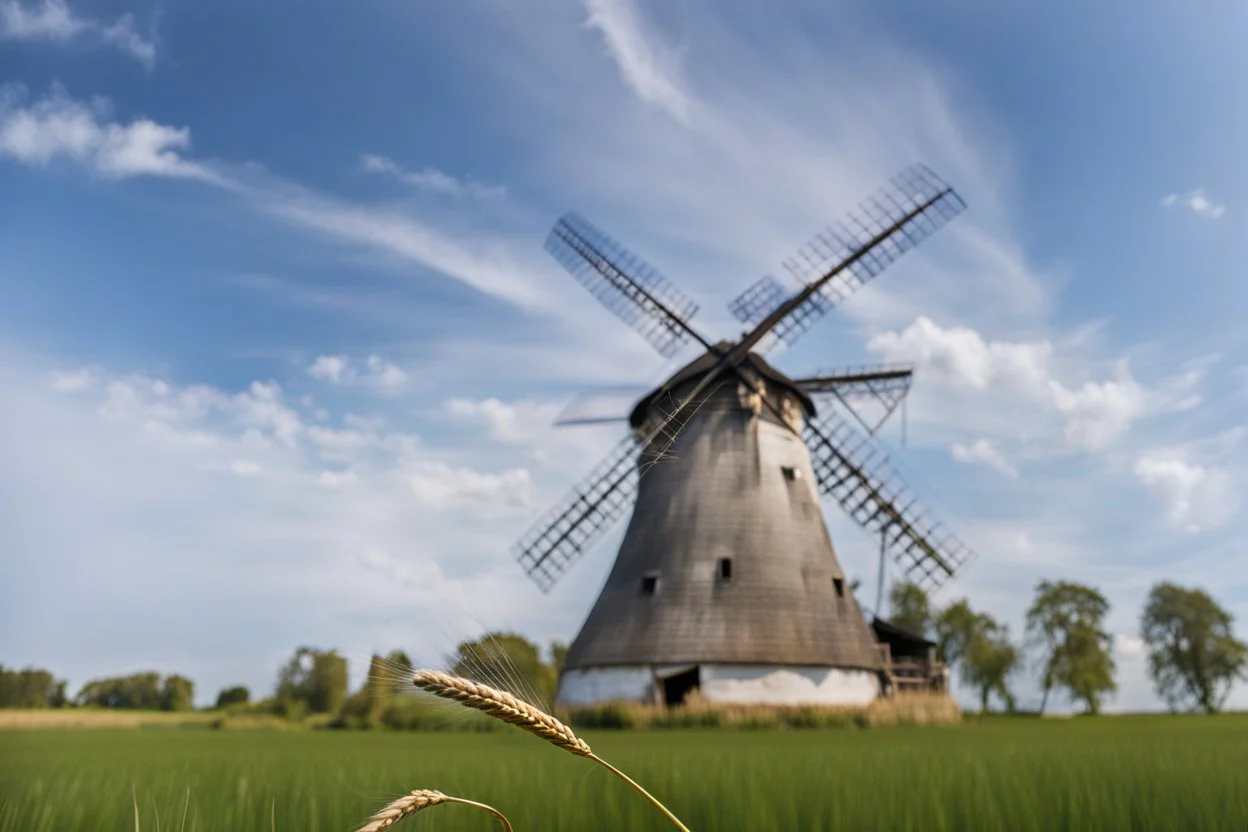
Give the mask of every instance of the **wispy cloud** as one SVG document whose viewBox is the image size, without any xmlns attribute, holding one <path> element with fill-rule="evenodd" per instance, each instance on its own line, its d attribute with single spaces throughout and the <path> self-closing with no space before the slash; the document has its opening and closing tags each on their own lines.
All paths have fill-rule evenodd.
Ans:
<svg viewBox="0 0 1248 832">
<path fill-rule="evenodd" d="M 43 0 L 31 6 L 24 5 L 21 0 L 0 0 L 0 40 L 29 41 L 46 41 L 63 44 L 85 37 L 93 37 L 100 43 L 114 47 L 133 58 L 150 71 L 155 64 L 156 48 L 153 40 L 145 38 L 136 31 L 133 15 L 126 14 L 109 23 L 76 15 L 63 0 Z"/>
<path fill-rule="evenodd" d="M 990 440 L 981 438 L 968 445 L 955 442 L 951 448 L 952 458 L 958 462 L 969 464 L 982 464 L 1000 473 L 1016 479 L 1019 475 L 1017 468 L 1010 464 Z"/>
<path fill-rule="evenodd" d="M 1195 213 L 1213 219 L 1218 219 L 1224 216 L 1226 212 L 1226 206 L 1210 198 L 1204 189 L 1199 188 L 1185 193 L 1171 193 L 1161 199 L 1161 206 L 1168 208 L 1179 206 L 1185 207 Z"/>
<path fill-rule="evenodd" d="M 683 88 L 678 76 L 674 55 L 655 34 L 647 30 L 633 0 L 583 0 L 588 16 L 586 25 L 600 31 L 609 54 L 616 64 L 624 82 L 642 101 L 659 108 L 683 125 L 690 124 L 693 101 Z"/>
<path fill-rule="evenodd" d="M 257 177 L 240 165 L 233 173 L 226 165 L 212 165 L 187 155 L 191 142 L 190 128 L 169 126 L 144 118 L 126 122 L 114 120 L 110 101 L 101 97 L 85 102 L 72 98 L 63 86 L 55 83 L 47 95 L 31 103 L 24 87 L 12 84 L 0 88 L 0 155 L 28 166 L 43 167 L 63 158 L 98 176 L 118 180 L 145 176 L 194 180 L 234 192 L 257 212 L 340 243 L 376 249 L 409 260 L 464 283 L 484 293 L 530 309 L 556 309 L 559 305 L 542 294 L 533 264 L 542 253 L 526 245 L 521 256 L 506 235 L 444 231 L 398 209 L 350 203 L 273 177 Z"/>
<path fill-rule="evenodd" d="M 143 176 L 198 180 L 210 184 L 225 185 L 223 178 L 205 165 L 183 156 L 190 145 L 189 128 L 163 125 L 149 119 L 137 119 L 126 123 L 111 121 L 111 106 L 107 100 L 98 98 L 86 103 L 71 98 L 63 86 L 55 83 L 47 95 L 31 103 L 23 85 L 9 84 L 0 88 L 0 156 L 7 156 L 24 165 L 42 167 L 60 159 L 72 162 L 103 178 L 118 180 Z"/>
<path fill-rule="evenodd" d="M 507 194 L 504 186 L 488 186 L 472 180 L 461 180 L 434 168 L 426 168 L 417 172 L 410 171 L 387 157 L 365 153 L 361 158 L 361 167 L 365 172 L 387 174 L 403 183 L 423 191 L 441 194 L 458 199 L 468 198 L 485 199 L 502 198 Z"/>
</svg>

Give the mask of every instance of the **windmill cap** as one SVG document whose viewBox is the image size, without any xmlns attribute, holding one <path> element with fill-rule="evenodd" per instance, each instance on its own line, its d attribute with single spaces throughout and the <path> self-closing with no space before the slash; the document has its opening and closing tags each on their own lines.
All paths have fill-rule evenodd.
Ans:
<svg viewBox="0 0 1248 832">
<path fill-rule="evenodd" d="M 629 421 L 632 428 L 638 428 L 645 420 L 646 414 L 656 398 L 665 390 L 669 390 L 694 380 L 710 371 L 721 357 L 715 352 L 709 351 L 680 369 L 662 384 L 639 401 L 630 413 Z M 808 418 L 816 414 L 815 402 L 793 380 L 775 368 L 757 353 L 749 352 L 739 365 L 749 368 L 766 380 L 785 388 L 795 395 L 802 404 Z M 728 341 L 721 341 L 714 346 L 721 354 L 730 350 L 735 345 Z"/>
</svg>

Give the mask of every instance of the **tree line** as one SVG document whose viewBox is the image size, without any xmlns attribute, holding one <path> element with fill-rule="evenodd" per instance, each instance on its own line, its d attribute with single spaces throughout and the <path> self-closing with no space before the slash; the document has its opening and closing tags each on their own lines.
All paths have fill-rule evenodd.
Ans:
<svg viewBox="0 0 1248 832">
<path fill-rule="evenodd" d="M 50 671 L 35 668 L 13 669 L 0 665 L 0 707 L 17 708 L 60 708 L 73 706 L 144 710 L 188 711 L 193 709 L 194 683 L 188 678 L 175 674 L 163 676 L 155 672 L 143 672 L 120 677 L 93 680 L 86 683 L 76 696 L 70 699 L 66 693 L 67 681 L 57 679 Z"/>
<path fill-rule="evenodd" d="M 407 655 L 399 650 L 372 656 L 369 675 L 357 692 L 349 692 L 348 660 L 335 650 L 300 646 L 279 669 L 272 695 L 254 702 L 248 687 L 237 685 L 221 689 L 210 709 L 242 715 L 265 715 L 297 720 L 312 716 L 326 717 L 337 727 L 378 727 L 415 728 L 437 723 L 439 709 L 423 699 L 395 695 L 413 666 Z M 178 674 L 164 676 L 150 671 L 88 681 L 72 699 L 66 694 L 67 683 L 45 669 L 29 668 L 18 670 L 0 666 L 0 708 L 59 708 L 82 707 L 158 711 L 193 711 L 194 682 Z M 499 632 L 459 644 L 447 663 L 453 673 L 515 690 L 548 703 L 553 700 L 566 646 L 555 642 L 546 653 L 519 634 Z"/>
<path fill-rule="evenodd" d="M 1104 699 L 1116 691 L 1113 639 L 1104 626 L 1110 606 L 1102 593 L 1093 587 L 1065 581 L 1041 581 L 1025 614 L 1025 632 L 1019 644 L 1011 640 L 1007 626 L 962 599 L 935 610 L 923 590 L 911 583 L 896 584 L 890 592 L 890 621 L 934 640 L 938 655 L 979 697 L 981 711 L 987 711 L 994 697 L 1010 712 L 1017 706 L 1010 685 L 1030 664 L 1043 690 L 1042 712 L 1053 692 L 1063 691 L 1090 713 L 1100 713 Z M 1248 678 L 1248 646 L 1234 636 L 1232 616 L 1203 591 L 1161 582 L 1151 590 L 1140 618 L 1140 637 L 1147 651 L 1148 671 L 1157 692 L 1172 710 L 1220 711 L 1236 678 Z M 245 686 L 229 686 L 218 692 L 213 708 L 230 712 L 274 715 L 292 720 L 319 714 L 344 727 L 419 727 L 433 720 L 428 704 L 417 698 L 393 696 L 411 662 L 401 650 L 372 657 L 367 680 L 354 694 L 349 691 L 347 659 L 336 651 L 301 646 L 279 669 L 273 694 L 255 703 Z M 72 700 L 66 693 L 66 683 L 45 670 L 0 668 L 0 707 L 19 708 L 91 707 L 176 711 L 193 710 L 194 683 L 183 675 L 148 672 L 88 681 Z M 457 674 L 505 687 L 547 703 L 553 700 L 567 647 L 555 642 L 546 651 L 516 633 L 493 633 L 459 644 L 446 664 Z"/>
<path fill-rule="evenodd" d="M 1016 707 L 1009 683 L 1031 663 L 1041 685 L 1043 712 L 1053 691 L 1064 691 L 1088 713 L 1100 713 L 1104 699 L 1116 691 L 1113 639 L 1104 626 L 1110 606 L 1103 594 L 1093 587 L 1065 581 L 1041 581 L 1025 614 L 1025 632 L 1020 644 L 1010 640 L 1008 627 L 986 613 L 973 610 L 964 598 L 936 611 L 921 588 L 911 583 L 896 584 L 890 591 L 891 622 L 936 641 L 938 655 L 979 696 L 981 711 L 987 711 L 994 695 L 1012 713 Z M 1152 587 L 1141 614 L 1139 634 L 1147 653 L 1148 672 L 1157 693 L 1172 711 L 1197 710 L 1212 713 L 1221 710 L 1236 679 L 1248 678 L 1248 645 L 1234 636 L 1232 616 L 1205 591 L 1164 582 Z"/>
</svg>

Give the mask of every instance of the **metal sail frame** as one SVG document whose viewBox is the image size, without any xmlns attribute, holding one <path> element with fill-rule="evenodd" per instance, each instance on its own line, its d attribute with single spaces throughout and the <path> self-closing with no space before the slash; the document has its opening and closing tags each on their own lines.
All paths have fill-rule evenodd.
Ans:
<svg viewBox="0 0 1248 832">
<path fill-rule="evenodd" d="M 792 294 L 771 276 L 762 279 L 729 304 L 734 315 L 754 328 L 725 350 L 695 332 L 689 321 L 698 307 L 658 271 L 573 212 L 557 221 L 546 247 L 568 271 L 615 314 L 642 334 L 661 354 L 670 357 L 692 337 L 717 358 L 689 393 L 645 433 L 625 438 L 561 501 L 526 532 L 513 548 L 517 559 L 544 592 L 549 590 L 567 568 L 627 512 L 637 488 L 635 453 L 639 446 L 661 458 L 673 440 L 655 448 L 674 423 L 727 372 L 754 389 L 752 380 L 738 369 L 750 354 L 779 342 L 791 344 L 837 304 L 966 208 L 952 188 L 921 164 L 907 169 L 862 203 L 842 221 L 818 235 L 784 265 L 800 282 Z M 852 441 L 855 431 L 828 410 L 820 421 L 807 419 L 803 433 L 816 466 L 820 492 L 837 500 L 857 523 L 880 532 L 885 545 L 922 586 L 936 587 L 970 559 L 970 550 L 914 508 L 915 500 L 898 509 L 896 499 L 910 495 L 903 481 L 886 462 Z M 886 418 L 904 397 L 912 373 L 906 369 L 886 379 L 864 377 L 856 380 L 884 402 L 888 400 Z M 800 380 L 817 392 L 839 395 L 834 375 Z M 852 443 L 849 451 L 839 448 L 836 441 Z M 924 535 L 943 535 L 933 543 Z"/>
</svg>

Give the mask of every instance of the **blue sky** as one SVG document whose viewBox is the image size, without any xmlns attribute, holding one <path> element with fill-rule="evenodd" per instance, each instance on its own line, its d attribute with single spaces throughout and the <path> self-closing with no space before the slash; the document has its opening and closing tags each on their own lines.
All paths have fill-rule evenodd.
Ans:
<svg viewBox="0 0 1248 832">
<path fill-rule="evenodd" d="M 733 334 L 725 303 L 904 165 L 925 161 L 963 193 L 970 210 L 837 311 L 777 363 L 791 373 L 885 359 L 918 363 L 905 448 L 895 427 L 883 438 L 899 469 L 981 556 L 940 601 L 964 596 L 1021 631 L 1021 612 L 1041 577 L 1093 582 L 1112 599 L 1122 709 L 1155 708 L 1136 632 L 1142 598 L 1162 578 L 1207 587 L 1243 621 L 1248 618 L 1240 513 L 1248 350 L 1239 322 L 1248 294 L 1236 266 L 1245 261 L 1247 116 L 1236 106 L 1248 68 L 1236 37 L 1248 12 L 1233 6 L 1196 13 L 1175 3 L 1098 4 L 861 4 L 549 0 L 414 5 L 387 0 L 201 4 L 0 0 L 0 429 L 1 662 L 50 666 L 77 685 L 101 674 L 150 668 L 193 675 L 203 701 L 233 682 L 269 690 L 279 662 L 301 643 L 340 647 L 360 674 L 369 651 L 401 646 L 430 660 L 482 626 L 510 626 L 544 640 L 573 636 L 609 566 L 614 536 L 543 597 L 509 560 L 508 544 L 617 440 L 614 429 L 553 430 L 549 423 L 575 392 L 600 383 L 653 383 L 673 368 L 576 285 L 541 249 L 548 226 L 569 207 L 583 212 L 698 298 L 705 332 Z M 871 582 L 874 542 L 830 509 L 829 524 L 846 570 Z"/>
</svg>

